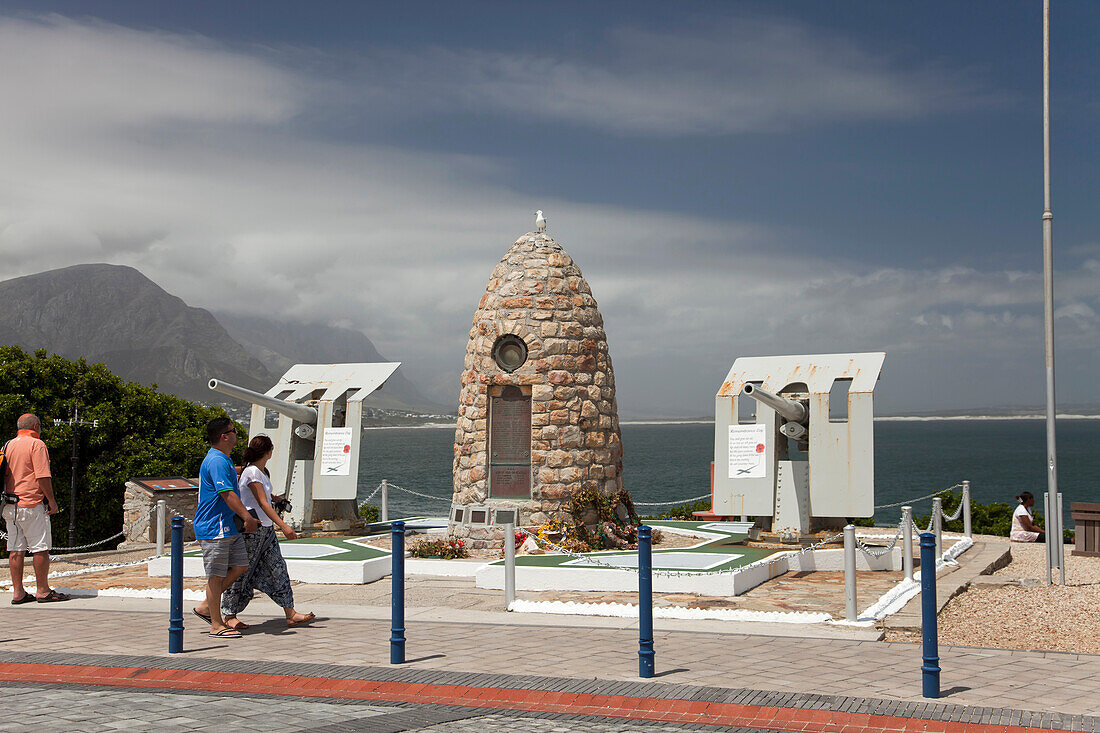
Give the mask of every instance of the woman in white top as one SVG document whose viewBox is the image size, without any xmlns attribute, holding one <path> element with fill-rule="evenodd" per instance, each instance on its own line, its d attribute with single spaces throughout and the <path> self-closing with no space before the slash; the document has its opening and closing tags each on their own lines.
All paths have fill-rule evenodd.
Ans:
<svg viewBox="0 0 1100 733">
<path fill-rule="evenodd" d="M 244 535 L 250 568 L 224 592 L 222 598 L 222 610 L 227 627 L 244 630 L 249 626 L 236 618 L 252 599 L 254 590 L 260 590 L 284 609 L 287 625 L 293 627 L 313 620 L 316 615 L 297 612 L 294 608 L 293 593 L 286 566 L 275 531 L 276 526 L 290 540 L 296 539 L 297 535 L 272 507 L 271 499 L 273 489 L 266 466 L 273 452 L 273 443 L 267 435 L 258 435 L 251 440 L 244 453 L 244 468 L 239 479 L 238 488 L 243 505 L 261 522 L 258 531 Z"/>
<path fill-rule="evenodd" d="M 1045 542 L 1045 533 L 1041 528 L 1034 524 L 1031 508 L 1034 504 L 1034 498 L 1031 492 L 1025 491 L 1015 498 L 1020 502 L 1013 513 L 1010 537 L 1010 541 L 1023 542 Z"/>
</svg>

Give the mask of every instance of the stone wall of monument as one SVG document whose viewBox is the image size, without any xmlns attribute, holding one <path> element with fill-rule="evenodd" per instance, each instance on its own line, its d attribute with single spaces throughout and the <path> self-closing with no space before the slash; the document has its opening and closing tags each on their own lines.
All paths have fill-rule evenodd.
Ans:
<svg viewBox="0 0 1100 733">
<path fill-rule="evenodd" d="M 538 525 L 553 519 L 569 519 L 572 493 L 587 488 L 608 496 L 622 489 L 622 450 L 613 371 L 601 314 L 581 271 L 560 245 L 545 233 L 528 233 L 510 248 L 493 272 L 473 318 L 462 377 L 459 410 L 454 449 L 454 504 L 463 505 L 515 506 L 521 525 Z M 489 476 L 489 399 L 493 387 L 518 386 L 531 400 L 531 498 L 501 499 L 491 496 Z M 520 337 L 527 346 L 528 356 L 523 366 L 508 374 L 493 359 L 494 344 L 507 333 Z M 454 534 L 477 537 L 480 533 L 452 527 Z"/>
</svg>

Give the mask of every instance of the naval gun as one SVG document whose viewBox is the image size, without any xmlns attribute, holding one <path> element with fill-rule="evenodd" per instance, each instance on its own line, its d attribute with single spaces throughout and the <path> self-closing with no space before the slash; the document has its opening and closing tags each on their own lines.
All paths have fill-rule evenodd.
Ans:
<svg viewBox="0 0 1100 733">
<path fill-rule="evenodd" d="M 212 390 L 277 412 L 290 418 L 304 425 L 314 426 L 317 421 L 317 411 L 312 407 L 279 399 L 216 379 L 210 379 L 208 387 Z M 308 434 L 301 437 L 310 437 Z"/>
<path fill-rule="evenodd" d="M 211 390 L 252 404 L 248 435 L 270 434 L 274 445 L 272 458 L 267 464 L 275 494 L 284 494 L 291 502 L 290 523 L 304 530 L 347 530 L 357 519 L 357 500 L 363 400 L 383 385 L 401 363 L 358 363 L 354 364 L 298 364 L 291 367 L 267 393 L 260 393 L 216 379 L 210 379 L 208 385 Z M 277 424 L 272 432 L 268 427 L 268 412 L 277 413 Z"/>
<path fill-rule="evenodd" d="M 786 421 L 780 428 L 780 432 L 786 436 L 804 443 L 808 442 L 808 428 L 807 423 L 809 415 L 808 401 L 791 399 L 777 395 L 751 383 L 745 383 L 741 393 L 772 409 L 778 415 Z"/>
<path fill-rule="evenodd" d="M 758 529 L 784 540 L 798 540 L 819 531 L 842 527 L 849 518 L 874 516 L 873 393 L 886 355 L 882 352 L 768 357 L 738 357 L 715 398 L 714 472 L 711 514 L 727 516 L 755 517 Z M 749 398 L 754 411 L 744 409 L 744 398 Z"/>
</svg>

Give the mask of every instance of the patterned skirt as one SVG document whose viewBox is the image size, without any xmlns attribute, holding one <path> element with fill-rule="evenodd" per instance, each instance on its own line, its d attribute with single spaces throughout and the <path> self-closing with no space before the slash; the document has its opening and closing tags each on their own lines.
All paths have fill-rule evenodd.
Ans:
<svg viewBox="0 0 1100 733">
<path fill-rule="evenodd" d="M 293 607 L 293 593 L 285 561 L 281 553 L 274 526 L 261 526 L 258 531 L 244 535 L 249 562 L 249 569 L 228 588 L 223 592 L 221 606 L 224 615 L 236 615 L 243 611 L 254 596 L 254 591 L 258 590 L 266 594 L 283 609 Z"/>
</svg>

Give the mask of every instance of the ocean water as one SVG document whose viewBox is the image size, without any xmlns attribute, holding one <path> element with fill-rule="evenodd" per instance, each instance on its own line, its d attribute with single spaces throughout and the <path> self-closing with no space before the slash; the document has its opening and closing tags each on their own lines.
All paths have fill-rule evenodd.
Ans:
<svg viewBox="0 0 1100 733">
<path fill-rule="evenodd" d="M 1041 420 L 971 420 L 881 421 L 875 424 L 875 505 L 886 504 L 921 496 L 969 479 L 974 500 L 984 502 L 1002 501 L 1012 503 L 1021 490 L 1031 490 L 1041 510 L 1046 483 L 1045 421 Z M 383 480 L 437 499 L 424 498 L 397 491 L 390 491 L 390 516 L 445 515 L 450 501 L 454 427 L 369 429 L 364 433 L 359 491 L 361 501 Z M 624 484 L 637 503 L 679 501 L 709 493 L 709 473 L 713 450 L 713 427 L 709 424 L 627 424 L 622 427 L 624 454 Z M 1060 420 L 1058 424 L 1058 481 L 1065 509 L 1064 527 L 1072 527 L 1068 506 L 1075 501 L 1100 502 L 1100 420 Z M 875 518 L 882 524 L 896 523 L 900 509 L 879 510 Z M 931 506 L 927 499 L 914 505 L 915 514 L 927 514 Z M 639 507 L 641 513 L 656 513 L 664 509 Z"/>
</svg>

